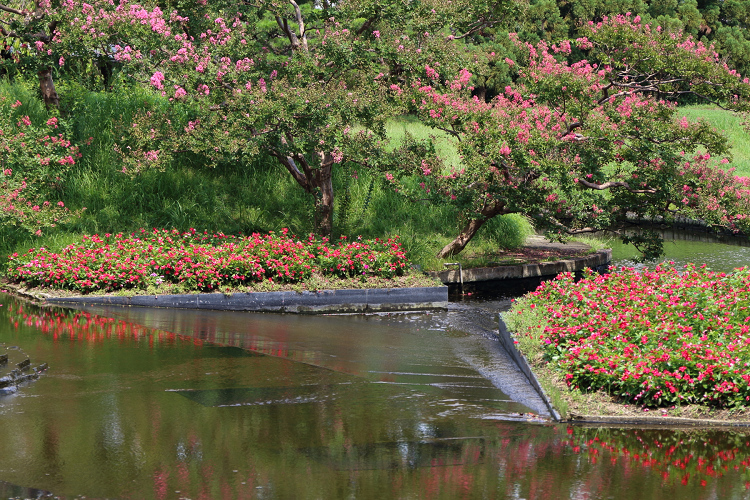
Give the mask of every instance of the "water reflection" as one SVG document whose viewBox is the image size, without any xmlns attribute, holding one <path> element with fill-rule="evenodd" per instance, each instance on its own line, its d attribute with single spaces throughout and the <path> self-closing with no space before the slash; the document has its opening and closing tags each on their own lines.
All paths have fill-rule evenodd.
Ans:
<svg viewBox="0 0 750 500">
<path fill-rule="evenodd" d="M 665 255 L 657 261 L 644 264 L 639 264 L 633 261 L 640 253 L 631 245 L 625 245 L 615 239 L 607 240 L 613 251 L 613 264 L 618 267 L 622 266 L 633 267 L 648 267 L 653 268 L 657 262 L 665 261 L 674 261 L 677 266 L 681 267 L 689 263 L 694 263 L 700 265 L 705 264 L 714 271 L 721 272 L 728 272 L 739 267 L 750 266 L 750 241 L 746 238 L 737 238 L 726 236 L 718 236 L 707 233 L 699 233 L 676 230 L 661 231 L 664 241 L 664 247 Z"/>
<path fill-rule="evenodd" d="M 470 498 L 582 499 L 745 498 L 750 436 L 741 433 L 573 428 L 498 420 L 493 416 L 516 408 L 490 384 L 483 384 L 476 367 L 489 366 L 472 350 L 471 337 L 452 330 L 446 318 L 426 315 L 372 318 L 322 318 L 306 324 L 296 317 L 236 317 L 180 316 L 181 325 L 200 335 L 184 335 L 163 328 L 149 329 L 137 323 L 83 312 L 41 309 L 3 298 L 0 310 L 0 342 L 21 347 L 31 356 L 50 362 L 49 374 L 16 394 L 0 399 L 0 497 L 44 495 L 47 491 L 63 497 L 116 498 Z M 325 347 L 332 332 L 353 337 L 338 347 Z M 175 324 L 176 317 L 151 315 L 157 325 Z M 399 346 L 383 355 L 377 351 L 389 347 L 384 335 Z M 252 334 L 238 335 L 240 318 Z M 217 345 L 221 339 L 244 347 Z"/>
<path fill-rule="evenodd" d="M 714 498 L 731 498 L 733 491 L 750 490 L 750 435 L 746 433 L 716 430 L 686 430 L 674 431 L 659 429 L 636 429 L 568 427 L 567 432 L 570 437 L 564 444 L 575 453 L 585 457 L 592 468 L 603 463 L 621 469 L 624 474 L 647 470 L 655 477 L 660 477 L 663 487 L 679 490 L 681 486 L 706 489 L 713 492 Z M 727 476 L 738 482 L 734 487 L 727 483 Z"/>
</svg>

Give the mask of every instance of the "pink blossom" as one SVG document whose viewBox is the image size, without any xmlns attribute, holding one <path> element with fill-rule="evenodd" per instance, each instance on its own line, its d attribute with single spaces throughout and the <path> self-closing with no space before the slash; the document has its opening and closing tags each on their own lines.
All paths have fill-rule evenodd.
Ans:
<svg viewBox="0 0 750 500">
<path fill-rule="evenodd" d="M 154 73 L 150 79 L 150 83 L 155 87 L 161 90 L 165 87 L 163 87 L 163 82 L 165 78 L 163 73 L 159 71 L 158 71 Z"/>
<path fill-rule="evenodd" d="M 435 80 L 439 79 L 439 75 L 437 71 L 426 64 L 425 66 L 425 70 L 428 78 Z"/>
</svg>

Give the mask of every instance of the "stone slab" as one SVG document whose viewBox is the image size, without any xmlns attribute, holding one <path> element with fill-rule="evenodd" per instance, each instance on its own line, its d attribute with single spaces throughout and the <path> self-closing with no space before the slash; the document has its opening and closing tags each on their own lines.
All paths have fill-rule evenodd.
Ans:
<svg viewBox="0 0 750 500">
<path fill-rule="evenodd" d="M 53 305 L 81 305 L 88 304 L 191 309 L 223 310 L 260 312 L 278 312 L 308 314 L 333 313 L 360 313 L 438 309 L 448 309 L 448 286 L 437 287 L 409 288 L 370 289 L 325 290 L 313 292 L 274 292 L 193 294 L 165 295 L 50 297 L 45 298 L 45 303 Z"/>
<path fill-rule="evenodd" d="M 588 268 L 598 268 L 609 264 L 612 259 L 612 249 L 603 249 L 589 255 L 575 258 L 534 264 L 500 266 L 462 269 L 464 284 L 474 282 L 537 277 L 553 277 L 564 272 L 578 272 Z M 429 274 L 439 279 L 445 284 L 451 284 L 460 283 L 459 270 L 454 268 L 446 271 L 434 272 Z"/>
</svg>

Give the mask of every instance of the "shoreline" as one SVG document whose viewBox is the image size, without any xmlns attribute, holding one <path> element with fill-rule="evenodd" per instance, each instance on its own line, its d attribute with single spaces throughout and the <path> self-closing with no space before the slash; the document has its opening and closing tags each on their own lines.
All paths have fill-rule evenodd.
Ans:
<svg viewBox="0 0 750 500">
<path fill-rule="evenodd" d="M 56 296 L 47 293 L 27 290 L 21 286 L 5 283 L 7 293 L 48 306 L 77 307 L 88 305 L 111 305 L 125 307 L 142 307 L 184 309 L 309 314 L 336 314 L 369 313 L 426 310 L 446 310 L 448 305 L 448 287 L 444 286 L 343 289 L 308 291 L 297 291 L 291 290 L 264 292 L 230 292 L 175 294 L 92 295 L 80 296 Z"/>
</svg>

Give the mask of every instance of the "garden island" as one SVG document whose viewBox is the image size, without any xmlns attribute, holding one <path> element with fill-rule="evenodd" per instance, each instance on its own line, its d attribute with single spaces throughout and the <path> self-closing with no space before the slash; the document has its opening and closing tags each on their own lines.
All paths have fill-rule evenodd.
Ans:
<svg viewBox="0 0 750 500">
<path fill-rule="evenodd" d="M 747 420 L 750 403 L 750 271 L 714 272 L 697 262 L 685 268 L 655 263 L 664 250 L 658 229 L 689 220 L 709 230 L 746 238 L 750 231 L 750 153 L 745 117 L 750 105 L 750 47 L 745 8 L 731 2 L 618 2 L 502 2 L 478 0 L 212 1 L 0 0 L 0 250 L 5 257 L 0 265 L 6 283 L 58 295 L 295 291 L 432 286 L 422 271 L 437 271 L 454 262 L 474 268 L 500 262 L 536 232 L 556 241 L 603 234 L 633 245 L 650 267 L 613 269 L 606 275 L 561 276 L 518 300 L 505 318 L 558 405 L 568 414 L 645 412 Z"/>
</svg>

